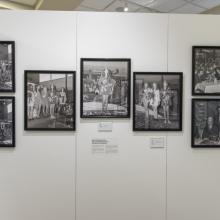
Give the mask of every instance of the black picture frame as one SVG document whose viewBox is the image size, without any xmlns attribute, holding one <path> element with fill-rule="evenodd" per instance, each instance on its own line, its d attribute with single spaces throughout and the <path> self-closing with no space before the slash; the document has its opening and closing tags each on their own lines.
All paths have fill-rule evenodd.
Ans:
<svg viewBox="0 0 220 220">
<path fill-rule="evenodd" d="M 0 148 L 9 147 L 15 147 L 16 145 L 16 136 L 15 131 L 16 133 L 15 126 L 16 122 L 15 113 L 15 97 L 9 96 L 0 96 L 0 102 L 4 100 L 10 100 L 12 105 L 11 108 L 11 121 L 11 125 L 9 125 L 10 123 L 9 121 L 6 121 L 9 119 L 4 119 L 1 123 L 1 135 L 5 137 L 10 135 L 11 143 L 2 143 L 2 141 L 0 141 Z M 4 111 L 6 110 L 0 109 Z M 9 134 L 6 132 L 10 132 Z M 8 126 L 10 129 L 9 131 Z"/>
<path fill-rule="evenodd" d="M 133 75 L 133 131 L 137 132 L 150 131 L 182 131 L 182 106 L 183 86 L 183 73 L 181 72 L 134 72 Z M 136 95 L 137 97 L 136 90 L 136 80 L 138 75 L 142 77 L 151 76 L 160 76 L 161 78 L 169 76 L 177 76 L 178 78 L 178 91 L 176 91 L 178 95 L 177 94 L 178 101 L 179 99 L 177 106 L 178 106 L 177 113 L 177 115 L 179 111 L 178 121 L 178 125 L 176 128 L 168 127 L 167 125 L 161 128 L 147 128 L 139 127 L 137 126 L 136 113 Z M 144 119 L 140 119 L 141 121 Z M 156 127 L 156 122 L 155 125 Z"/>
<path fill-rule="evenodd" d="M 62 70 L 64 71 L 50 70 L 25 70 L 24 73 L 24 130 L 29 131 L 75 131 L 76 129 L 76 71 L 68 71 Z M 72 123 L 70 127 L 32 127 L 28 126 L 28 120 L 27 101 L 27 96 L 28 98 L 27 90 L 28 78 L 28 74 L 33 74 L 31 75 L 38 74 L 48 74 L 52 75 L 53 74 L 58 75 L 60 74 L 65 75 L 72 76 L 72 83 L 71 83 L 67 84 L 70 85 L 72 86 L 72 93 L 74 94 L 71 94 L 72 99 L 71 101 L 72 105 L 70 107 L 72 110 L 72 114 L 69 115 L 71 119 L 70 122 L 72 121 Z M 65 81 L 66 85 L 68 85 L 66 84 L 70 81 L 65 78 L 67 80 Z M 56 121 L 58 121 L 57 118 Z M 58 80 L 61 78 L 57 79 Z"/>
<path fill-rule="evenodd" d="M 207 50 L 214 50 L 212 51 L 219 50 L 220 53 L 220 47 L 220 46 L 193 46 L 192 49 L 192 95 L 195 96 L 219 96 L 220 94 L 220 92 L 205 92 L 201 90 L 205 89 L 203 84 L 205 81 L 205 79 L 200 83 L 197 84 L 198 79 L 200 78 L 198 77 L 196 77 L 196 62 L 197 58 L 196 51 L 199 50 L 204 50 L 204 53 L 207 53 Z M 202 78 L 201 76 L 200 79 L 207 77 L 204 74 L 209 75 L 208 70 L 204 70 L 203 76 Z M 200 63 L 201 67 L 203 65 L 207 65 L 208 67 L 208 62 L 209 61 L 205 62 L 204 61 Z M 215 66 L 214 62 L 213 65 L 209 64 L 211 68 L 214 68 L 214 64 Z M 219 78 L 220 76 L 220 66 L 218 69 L 219 73 Z M 220 54 L 219 55 L 219 64 L 220 62 Z M 210 78 L 212 74 L 210 74 Z M 202 92 L 198 92 L 200 90 Z M 217 71 L 217 69 L 214 70 Z M 196 90 L 197 90 L 198 90 L 197 93 Z"/>
<path fill-rule="evenodd" d="M 220 108 L 220 99 L 216 98 L 193 98 L 191 104 L 191 147 L 194 148 L 220 148 L 219 133 L 220 124 L 216 125 L 219 121 L 219 113 L 218 113 Z M 209 116 L 213 118 L 213 125 L 215 126 L 215 130 L 213 127 L 213 133 L 210 137 L 212 140 L 210 140 L 206 137 L 208 134 L 208 132 L 206 132 L 206 128 L 208 125 Z M 196 109 L 197 109 L 196 105 L 199 101 L 200 103 L 200 108 L 204 108 L 199 110 L 201 111 L 195 113 Z M 213 102 L 211 107 L 207 104 L 203 107 L 201 104 L 206 102 L 208 103 Z M 200 132 L 198 126 L 196 128 L 197 121 L 196 121 L 198 117 L 199 121 L 201 130 Z M 200 136 L 201 138 L 197 137 L 197 141 L 199 141 L 198 145 L 195 140 L 196 140 L 196 136 Z M 201 117 L 206 118 L 203 122 Z M 213 141 L 213 140 L 213 138 L 217 140 L 218 141 Z M 218 103 L 218 105 L 214 105 Z M 214 115 L 218 114 L 218 116 Z M 210 141 L 210 144 L 208 144 L 209 142 Z"/>
<path fill-rule="evenodd" d="M 115 119 L 120 118 L 130 118 L 130 98 L 131 80 L 131 59 L 127 58 L 81 58 L 80 65 L 80 86 L 81 84 L 80 91 L 80 117 L 86 119 L 91 118 L 89 119 L 96 118 L 111 118 Z M 83 101 L 83 97 L 84 93 L 83 88 L 84 88 L 83 84 L 84 66 L 84 62 L 124 62 L 126 63 L 127 73 L 127 91 L 126 95 L 127 101 L 127 105 L 126 109 L 127 113 L 124 115 L 101 115 L 103 114 L 86 115 L 84 114 Z"/>
<path fill-rule="evenodd" d="M 11 45 L 12 52 L 11 57 L 11 81 L 10 79 L 11 83 L 11 88 L 9 89 L 4 89 L 0 87 L 0 92 L 3 93 L 15 93 L 16 88 L 15 83 L 15 41 L 0 41 L 0 45 Z M 6 78 L 5 80 L 7 80 Z"/>
</svg>

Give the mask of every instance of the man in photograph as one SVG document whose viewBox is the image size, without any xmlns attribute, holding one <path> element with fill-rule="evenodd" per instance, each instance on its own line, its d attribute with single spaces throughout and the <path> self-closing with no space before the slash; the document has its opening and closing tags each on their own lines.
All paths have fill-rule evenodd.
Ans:
<svg viewBox="0 0 220 220">
<path fill-rule="evenodd" d="M 218 141 L 219 134 L 218 129 L 218 127 L 214 124 L 214 120 L 213 116 L 208 116 L 207 120 L 207 124 L 203 131 L 203 133 L 202 137 L 204 140 L 217 141 Z"/>
</svg>

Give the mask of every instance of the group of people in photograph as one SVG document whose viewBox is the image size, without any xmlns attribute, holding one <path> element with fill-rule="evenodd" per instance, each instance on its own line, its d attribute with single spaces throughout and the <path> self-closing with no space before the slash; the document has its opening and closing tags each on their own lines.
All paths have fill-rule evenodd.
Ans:
<svg viewBox="0 0 220 220">
<path fill-rule="evenodd" d="M 150 113 L 150 109 L 152 109 L 153 118 L 156 120 L 159 119 L 163 119 L 166 125 L 171 123 L 170 118 L 170 108 L 172 104 L 172 100 L 173 93 L 168 84 L 166 80 L 164 80 L 162 84 L 162 88 L 159 88 L 158 83 L 154 82 L 150 84 L 148 82 L 144 82 L 143 87 L 143 89 L 141 95 L 142 97 L 141 102 L 144 107 L 145 113 L 145 127 L 148 128 L 149 126 Z M 158 108 L 161 106 L 163 110 L 163 118 L 158 116 Z"/>
<path fill-rule="evenodd" d="M 50 84 L 49 89 L 47 86 L 39 85 L 33 83 L 29 83 L 28 85 L 27 98 L 28 114 L 28 118 L 29 120 L 38 119 L 42 117 L 50 117 L 50 119 L 56 119 L 56 114 L 58 114 L 63 111 L 65 106 L 67 102 L 67 95 L 64 87 L 59 92 L 56 88 L 54 84 Z"/>
</svg>

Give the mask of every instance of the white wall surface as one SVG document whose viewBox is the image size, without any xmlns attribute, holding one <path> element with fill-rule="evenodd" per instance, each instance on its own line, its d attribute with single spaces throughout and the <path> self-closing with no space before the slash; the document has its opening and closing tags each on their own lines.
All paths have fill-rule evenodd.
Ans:
<svg viewBox="0 0 220 220">
<path fill-rule="evenodd" d="M 192 149 L 190 145 L 191 85 L 191 46 L 196 45 L 220 45 L 220 17 L 203 15 L 180 15 L 97 13 L 59 12 L 30 12 L 0 11 L 0 40 L 14 40 L 16 44 L 16 117 L 17 147 L 13 149 L 0 149 L 0 219 L 5 220 L 105 220 L 208 220 L 220 220 L 219 206 L 220 202 L 220 176 L 218 171 L 220 166 L 220 151 L 216 149 Z M 132 119 L 107 120 L 113 122 L 113 132 L 97 132 L 98 120 L 79 119 L 79 102 L 80 58 L 131 58 L 132 71 L 180 71 L 184 73 L 184 91 L 183 132 L 148 132 L 132 133 Z M 77 70 L 77 132 L 23 132 L 23 73 L 25 69 L 58 70 Z M 112 154 L 92 154 L 91 139 L 103 137 L 114 139 L 118 144 L 118 153 Z M 161 149 L 150 149 L 149 144 L 150 136 L 165 136 L 167 140 L 167 148 Z"/>
<path fill-rule="evenodd" d="M 208 219 L 213 220 L 220 220 L 220 211 L 219 207 L 220 203 L 220 176 L 219 172 L 220 162 L 220 149 L 191 149 L 191 81 L 192 45 L 207 45 L 220 46 L 220 16 L 198 15 L 170 15 L 169 24 L 169 50 L 168 48 L 169 58 L 168 66 L 169 71 L 184 71 L 184 118 L 184 131 L 180 134 L 173 133 L 168 136 L 168 174 L 167 178 L 168 182 L 168 220 L 204 220 Z"/>
<path fill-rule="evenodd" d="M 0 149 L 0 220 L 59 220 L 61 219 L 70 220 L 74 219 L 75 181 L 74 182 L 75 170 L 75 142 L 74 133 L 70 132 L 25 132 L 23 129 L 23 82 L 24 70 L 28 69 L 57 70 L 76 70 L 76 18 L 75 14 L 69 13 L 27 12 L 18 12 L 0 11 L 0 40 L 14 40 L 16 43 L 16 137 L 16 149 Z"/>
<path fill-rule="evenodd" d="M 78 126 L 77 159 L 77 217 L 81 220 L 123 220 L 121 219 L 132 220 L 136 219 L 141 220 L 161 220 L 165 219 L 166 169 L 166 149 L 158 149 L 154 150 L 149 148 L 149 135 L 157 135 L 157 133 L 132 133 L 132 120 L 113 120 L 113 132 L 104 134 L 97 131 L 97 120 L 89 120 L 81 119 Z M 114 13 L 79 13 L 78 18 L 77 32 L 78 46 L 77 58 L 79 63 L 81 58 L 131 58 L 132 64 L 131 70 L 146 71 L 167 71 L 167 35 L 168 15 L 160 15 L 130 14 L 125 15 Z M 117 139 L 119 147 L 119 153 L 111 155 L 95 155 L 91 153 L 91 139 L 104 137 Z M 78 67 L 78 74 L 80 70 Z"/>
</svg>

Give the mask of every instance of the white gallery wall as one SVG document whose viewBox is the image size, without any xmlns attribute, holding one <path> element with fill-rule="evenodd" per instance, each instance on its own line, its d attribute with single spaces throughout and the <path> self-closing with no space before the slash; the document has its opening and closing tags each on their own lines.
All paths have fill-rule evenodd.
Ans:
<svg viewBox="0 0 220 220">
<path fill-rule="evenodd" d="M 16 43 L 16 143 L 16 149 L 10 149 L 4 148 L 0 149 L 0 219 L 5 220 L 58 220 L 63 219 L 67 220 L 74 219 L 75 213 L 74 207 L 75 195 L 75 140 L 74 133 L 70 132 L 28 132 L 24 131 L 24 102 L 23 104 L 24 84 L 23 82 L 25 69 L 60 70 L 72 70 L 76 69 L 76 22 L 75 15 L 71 13 L 25 12 L 18 12 L 0 11 L 0 40 L 14 40 Z"/>
<path fill-rule="evenodd" d="M 153 150 L 149 148 L 149 139 L 150 135 L 158 135 L 154 132 L 149 134 L 132 132 L 132 120 L 126 119 L 120 120 L 108 120 L 113 122 L 113 131 L 105 133 L 97 131 L 97 122 L 102 120 L 89 120 L 81 119 L 78 125 L 77 160 L 77 218 L 83 220 L 113 220 L 111 219 L 120 220 L 124 219 L 129 220 L 137 219 L 142 220 L 150 219 L 153 220 L 165 219 L 166 205 L 165 201 L 166 187 L 166 149 L 159 149 Z M 124 15 L 115 13 L 78 13 L 77 33 L 78 44 L 77 53 L 78 63 L 81 57 L 88 58 L 131 58 L 131 70 L 162 71 L 167 71 L 167 15 L 162 15 L 128 14 Z M 114 154 L 91 154 L 91 139 L 101 137 L 112 138 L 118 143 L 118 153 Z M 78 74 L 81 72 L 78 64 Z"/>
<path fill-rule="evenodd" d="M 220 16 L 194 15 L 141 14 L 63 12 L 50 12 L 0 11 L 0 40 L 14 40 L 16 44 L 16 138 L 17 145 L 15 149 L 0 148 L 0 218 L 6 220 L 74 220 L 132 220 L 136 219 L 141 220 L 220 220 L 220 188 L 220 176 L 219 172 L 220 162 L 220 149 L 192 149 L 190 145 L 191 95 L 191 46 L 196 45 L 220 45 Z M 131 58 L 131 71 L 179 71 L 184 73 L 183 114 L 183 132 L 132 132 L 132 119 L 106 120 L 80 119 L 80 104 L 79 100 L 80 92 L 80 58 Z M 27 132 L 23 130 L 23 83 L 24 73 L 26 69 L 51 70 L 77 70 L 77 113 L 77 132 Z M 112 139 L 117 146 L 117 151 L 108 153 L 97 153 L 93 151 L 92 140 L 100 138 Z M 153 135 L 165 137 L 167 147 L 158 149 L 150 148 L 150 139 Z M 97 128 L 99 123 L 105 121 L 112 122 L 113 126 L 112 132 L 99 132 Z"/>
</svg>

